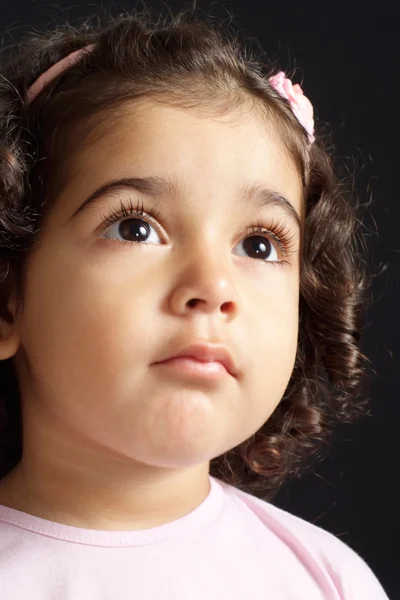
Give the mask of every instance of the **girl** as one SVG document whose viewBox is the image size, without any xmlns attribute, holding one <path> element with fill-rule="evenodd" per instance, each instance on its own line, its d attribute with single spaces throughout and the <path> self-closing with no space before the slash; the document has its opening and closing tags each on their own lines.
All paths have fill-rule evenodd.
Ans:
<svg viewBox="0 0 400 600">
<path fill-rule="evenodd" d="M 353 550 L 331 534 L 270 504 L 279 485 L 317 452 L 335 420 L 349 420 L 363 410 L 357 392 L 363 365 L 358 343 L 358 322 L 364 287 L 354 208 L 343 194 L 322 141 L 315 130 L 312 105 L 297 84 L 248 53 L 235 38 L 207 20 L 183 13 L 154 23 L 144 15 L 127 15 L 74 28 L 70 25 L 25 40 L 15 56 L 3 58 L 0 97 L 1 324 L 0 335 L 2 432 L 0 499 L 0 595 L 2 599 L 169 599 L 380 600 L 388 597 L 370 568 Z"/>
</svg>

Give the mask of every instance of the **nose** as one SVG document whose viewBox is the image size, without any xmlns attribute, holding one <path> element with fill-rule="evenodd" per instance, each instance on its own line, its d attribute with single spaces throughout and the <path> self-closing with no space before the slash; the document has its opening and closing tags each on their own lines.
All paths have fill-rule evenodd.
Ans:
<svg viewBox="0 0 400 600">
<path fill-rule="evenodd" d="M 221 255 L 216 248 L 208 248 L 208 252 L 203 250 L 193 251 L 190 256 L 186 255 L 181 262 L 176 284 L 171 296 L 171 309 L 175 314 L 184 315 L 194 311 L 223 314 L 227 318 L 232 319 L 239 313 L 241 305 L 240 298 L 233 279 L 232 266 L 221 260 Z"/>
</svg>

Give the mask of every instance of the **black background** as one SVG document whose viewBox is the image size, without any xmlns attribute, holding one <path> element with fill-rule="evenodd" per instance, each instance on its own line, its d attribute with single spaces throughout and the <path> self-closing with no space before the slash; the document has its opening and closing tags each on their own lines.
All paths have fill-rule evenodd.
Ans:
<svg viewBox="0 0 400 600">
<path fill-rule="evenodd" d="M 388 265 L 387 272 L 376 280 L 373 287 L 375 301 L 368 314 L 364 338 L 364 351 L 371 360 L 376 374 L 371 380 L 368 392 L 371 398 L 372 415 L 353 425 L 336 429 L 333 445 L 327 458 L 299 481 L 290 482 L 281 490 L 274 503 L 334 533 L 359 553 L 375 572 L 391 599 L 400 598 L 399 551 L 397 541 L 400 537 L 398 476 L 400 403 L 398 370 L 400 366 L 400 238 L 399 234 L 400 198 L 398 175 L 400 170 L 398 145 L 400 117 L 399 15 L 370 15 L 363 13 L 353 20 L 338 7 L 327 9 L 323 3 L 301 5 L 287 1 L 276 5 L 258 0 L 246 0 L 212 3 L 198 0 L 197 5 L 203 13 L 209 11 L 216 16 L 234 17 L 233 28 L 239 28 L 243 35 L 256 40 L 266 52 L 279 57 L 282 68 L 297 66 L 297 82 L 301 81 L 306 94 L 313 102 L 318 120 L 329 123 L 333 130 L 336 153 L 356 174 L 356 189 L 364 201 L 372 194 L 373 202 L 367 222 L 369 227 L 375 221 L 379 236 L 372 236 L 369 242 L 376 263 L 382 262 Z M 142 8 L 141 4 L 130 2 L 82 2 L 75 4 L 59 0 L 51 6 L 43 1 L 15 0 L 0 5 L 0 31 L 3 46 L 19 39 L 27 27 L 43 28 L 66 19 L 71 21 L 94 12 L 99 5 L 116 14 L 123 9 Z M 174 10 L 191 7 L 191 2 L 169 0 L 167 5 L 155 0 L 147 0 L 145 6 L 154 7 L 154 14 L 163 7 L 169 6 Z"/>
</svg>

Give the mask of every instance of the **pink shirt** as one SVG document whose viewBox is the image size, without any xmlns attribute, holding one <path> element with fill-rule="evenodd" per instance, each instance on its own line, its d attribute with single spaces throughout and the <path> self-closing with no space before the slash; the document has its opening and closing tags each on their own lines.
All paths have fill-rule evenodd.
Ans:
<svg viewBox="0 0 400 600">
<path fill-rule="evenodd" d="M 211 489 L 207 498 L 192 512 L 173 522 L 145 530 L 113 531 L 90 530 L 56 523 L 0 505 L 0 599 L 5 600 L 247 600 L 389 600 L 369 566 L 348 546 L 328 532 L 268 503 L 210 476 Z"/>
</svg>

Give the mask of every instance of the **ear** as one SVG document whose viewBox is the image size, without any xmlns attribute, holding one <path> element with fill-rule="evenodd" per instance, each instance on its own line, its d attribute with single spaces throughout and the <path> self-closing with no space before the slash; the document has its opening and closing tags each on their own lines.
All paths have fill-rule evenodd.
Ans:
<svg viewBox="0 0 400 600">
<path fill-rule="evenodd" d="M 15 355 L 20 345 L 20 340 L 17 325 L 17 307 L 15 287 L 13 286 L 7 306 L 10 317 L 10 321 L 0 317 L 0 360 L 5 360 Z"/>
</svg>

